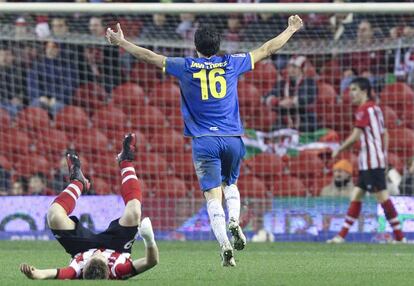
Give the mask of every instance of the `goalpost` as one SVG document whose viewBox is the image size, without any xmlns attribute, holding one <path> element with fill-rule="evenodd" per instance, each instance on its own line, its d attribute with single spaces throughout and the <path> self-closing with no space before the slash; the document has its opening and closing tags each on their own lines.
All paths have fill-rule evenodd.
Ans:
<svg viewBox="0 0 414 286">
<path fill-rule="evenodd" d="M 80 152 L 86 173 L 94 180 L 93 194 L 106 195 L 119 192 L 120 181 L 114 155 L 118 152 L 123 133 L 135 131 L 139 139 L 139 154 L 136 165 L 144 186 L 143 213 L 152 218 L 155 229 L 166 239 L 212 239 L 203 202 L 192 164 L 190 140 L 182 136 L 183 125 L 180 113 L 180 90 L 177 82 L 152 66 L 139 62 L 119 48 L 108 45 L 104 36 L 106 28 L 120 22 L 128 39 L 168 56 L 195 56 L 192 39 L 197 26 L 207 24 L 222 32 L 222 53 L 248 52 L 284 30 L 290 14 L 300 14 L 305 26 L 276 55 L 256 65 L 255 70 L 242 76 L 238 85 L 240 110 L 246 131 L 245 141 L 247 153 L 238 184 L 242 199 L 242 220 L 249 237 L 258 240 L 325 240 L 340 229 L 348 204 L 347 188 L 335 196 L 329 196 L 332 188 L 323 190 L 325 186 L 334 185 L 331 152 L 352 130 L 354 109 L 348 86 L 354 76 L 368 77 L 373 85 L 375 98 L 382 108 L 390 135 L 388 158 L 390 167 L 389 188 L 405 222 L 402 228 L 410 234 L 413 216 L 409 211 L 414 202 L 410 197 L 414 191 L 404 180 L 409 175 L 414 153 L 414 3 L 323 3 L 209 4 L 55 3 L 0 3 L 0 171 L 0 190 L 7 194 L 18 194 L 12 186 L 16 182 L 32 181 L 29 192 L 43 194 L 44 190 L 33 183 L 35 177 L 44 183 L 51 192 L 59 192 L 64 187 L 66 173 L 61 161 L 66 150 L 72 148 Z M 363 241 L 388 239 L 389 226 L 372 198 L 367 198 L 360 219 L 351 230 L 350 239 Z M 352 180 L 356 183 L 358 172 L 358 149 L 354 148 L 342 156 L 352 167 Z M 295 107 L 285 108 L 281 101 L 290 94 L 295 94 L 299 99 Z"/>
</svg>

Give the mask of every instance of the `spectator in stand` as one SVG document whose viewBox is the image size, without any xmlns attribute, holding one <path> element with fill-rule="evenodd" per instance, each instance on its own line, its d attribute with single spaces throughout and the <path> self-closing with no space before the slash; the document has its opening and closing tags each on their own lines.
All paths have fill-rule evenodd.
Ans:
<svg viewBox="0 0 414 286">
<path fill-rule="evenodd" d="M 188 41 L 192 41 L 194 37 L 195 32 L 196 28 L 197 30 L 198 24 L 196 21 L 195 15 L 190 13 L 184 13 L 180 14 L 180 22 L 176 29 L 176 33 L 184 40 Z"/>
<path fill-rule="evenodd" d="M 84 48 L 83 55 L 83 60 L 79 61 L 80 78 L 81 82 L 95 82 L 104 86 L 105 90 L 109 93 L 111 92 L 112 88 L 118 85 L 120 81 L 120 72 L 119 49 L 115 47 L 104 45 L 89 45 Z M 91 17 L 89 21 L 89 31 L 91 36 L 97 41 L 105 41 L 106 24 L 103 23 L 103 19 L 99 17 Z"/>
<path fill-rule="evenodd" d="M 258 19 L 255 20 L 247 25 L 242 34 L 242 39 L 248 39 L 253 42 L 262 42 L 266 41 L 270 39 L 274 36 L 274 33 L 278 33 L 282 32 L 285 22 L 282 18 L 275 14 L 269 13 L 260 13 Z"/>
<path fill-rule="evenodd" d="M 10 193 L 10 195 L 17 196 L 28 195 L 28 182 L 26 178 L 22 177 L 21 177 L 15 181 L 12 186 Z"/>
<path fill-rule="evenodd" d="M 349 54 L 344 55 L 344 62 L 345 72 L 352 69 L 356 71 L 358 76 L 368 77 L 371 81 L 376 79 L 379 75 L 385 74 L 385 56 L 383 50 L 377 51 L 371 49 L 367 51 L 354 52 Z M 362 20 L 358 26 L 356 42 L 356 46 L 363 48 L 368 48 L 374 46 L 378 44 L 375 37 L 375 32 L 373 28 L 371 23 L 367 20 Z"/>
<path fill-rule="evenodd" d="M 46 176 L 42 173 L 36 173 L 29 178 L 28 186 L 29 194 L 32 195 L 55 195 L 55 193 L 46 185 L 48 184 Z"/>
<path fill-rule="evenodd" d="M 25 78 L 26 76 L 25 71 L 20 66 L 15 64 L 14 57 L 11 48 L 10 49 L 6 43 L 0 43 L 0 107 L 5 109 L 9 112 L 11 116 L 15 116 L 19 110 L 23 107 L 23 105 L 26 100 Z"/>
<path fill-rule="evenodd" d="M 4 195 L 8 195 L 8 193 L 10 189 L 10 182 L 11 176 L 9 171 L 7 170 L 2 166 L 0 166 L 0 196 Z"/>
<path fill-rule="evenodd" d="M 333 182 L 323 188 L 320 196 L 327 197 L 343 197 L 350 198 L 351 193 L 354 188 L 354 185 L 352 179 L 353 168 L 351 163 L 347 159 L 342 159 L 334 164 L 333 169 Z"/>
<path fill-rule="evenodd" d="M 51 20 L 52 35 L 54 38 L 61 39 L 65 39 L 69 37 L 70 35 L 69 28 L 66 21 L 66 18 L 62 17 L 56 17 Z"/>
<path fill-rule="evenodd" d="M 145 25 L 142 32 L 139 37 L 140 39 L 151 40 L 155 38 L 165 40 L 175 40 L 181 38 L 176 34 L 174 26 L 169 22 L 166 14 L 153 14 L 152 18 L 152 22 Z"/>
<path fill-rule="evenodd" d="M 78 71 L 77 69 L 70 59 L 64 57 L 61 53 L 59 45 L 52 41 L 48 41 L 45 45 L 45 54 L 44 58 L 34 63 L 33 68 L 29 71 L 28 78 L 28 92 L 31 105 L 46 108 L 51 114 L 55 114 L 66 104 L 70 104 L 74 90 L 78 84 Z"/>
<path fill-rule="evenodd" d="M 407 170 L 406 170 L 401 182 L 400 187 L 400 193 L 401 195 L 412 196 L 414 193 L 414 157 L 412 157 L 409 161 L 408 163 Z"/>
<path fill-rule="evenodd" d="M 329 18 L 329 22 L 330 30 L 332 34 L 332 37 L 335 42 L 337 41 L 350 39 L 354 37 L 354 34 L 357 28 L 357 25 L 355 19 L 355 15 L 352 13 L 337 13 Z M 334 3 L 341 3 L 346 2 L 343 0 L 335 0 Z"/>
<path fill-rule="evenodd" d="M 227 20 L 227 29 L 224 31 L 223 36 L 224 43 L 223 44 L 223 49 L 228 53 L 234 53 L 238 51 L 239 49 L 240 42 L 243 40 L 242 35 L 242 19 L 241 15 L 237 14 L 234 14 L 229 16 Z"/>
<path fill-rule="evenodd" d="M 305 132 L 314 131 L 317 127 L 316 117 L 315 113 L 308 110 L 309 105 L 315 102 L 317 94 L 316 80 L 305 76 L 303 70 L 307 60 L 305 56 L 298 56 L 290 58 L 287 68 L 287 78 L 277 82 L 275 86 L 263 99 L 266 105 L 276 111 L 277 111 L 278 117 L 277 121 L 273 127 L 273 129 L 286 129 L 284 128 L 296 129 Z"/>
<path fill-rule="evenodd" d="M 25 18 L 23 17 L 18 17 L 15 22 L 14 33 L 14 37 L 16 40 L 20 40 L 29 38 L 33 38 L 34 36 L 29 30 L 28 24 Z"/>
</svg>

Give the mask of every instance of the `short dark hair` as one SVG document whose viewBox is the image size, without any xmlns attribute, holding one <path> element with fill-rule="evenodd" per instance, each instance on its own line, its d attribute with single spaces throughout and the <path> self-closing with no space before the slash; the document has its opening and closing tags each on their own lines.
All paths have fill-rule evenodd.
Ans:
<svg viewBox="0 0 414 286">
<path fill-rule="evenodd" d="M 87 264 L 83 270 L 83 279 L 88 280 L 99 280 L 108 279 L 109 275 L 109 271 L 108 267 L 105 262 L 99 259 L 92 259 Z"/>
<path fill-rule="evenodd" d="M 217 54 L 220 48 L 221 36 L 220 34 L 214 27 L 210 26 L 202 26 L 197 29 L 195 33 L 194 40 L 195 46 L 197 51 L 203 55 L 209 57 L 214 55 Z"/>
<path fill-rule="evenodd" d="M 367 95 L 369 99 L 372 99 L 371 87 L 371 83 L 370 83 L 369 79 L 368 79 L 364 77 L 355 77 L 351 82 L 351 84 L 357 85 L 361 90 L 366 91 Z"/>
</svg>

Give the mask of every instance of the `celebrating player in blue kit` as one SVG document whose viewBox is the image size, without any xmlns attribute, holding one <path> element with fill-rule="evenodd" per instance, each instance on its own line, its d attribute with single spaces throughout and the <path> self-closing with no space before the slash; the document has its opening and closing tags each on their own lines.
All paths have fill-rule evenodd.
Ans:
<svg viewBox="0 0 414 286">
<path fill-rule="evenodd" d="M 253 69 L 255 64 L 278 51 L 302 25 L 302 21 L 298 15 L 289 17 L 288 26 L 282 33 L 251 52 L 231 55 L 216 56 L 220 49 L 220 34 L 210 27 L 202 26 L 195 31 L 194 41 L 198 58 L 186 57 L 166 57 L 155 53 L 149 50 L 135 45 L 125 39 L 119 23 L 116 32 L 108 28 L 106 37 L 110 43 L 121 47 L 142 61 L 153 64 L 162 69 L 166 73 L 178 78 L 181 90 L 182 114 L 185 126 L 184 135 L 192 138 L 192 147 L 193 161 L 200 185 L 206 199 L 211 226 L 221 248 L 222 266 L 235 266 L 233 248 L 227 236 L 226 229 L 225 215 L 222 205 L 223 191 L 229 215 L 229 229 L 233 237 L 235 250 L 241 250 L 245 247 L 246 239 L 239 224 L 240 206 L 240 194 L 236 185 L 239 174 L 240 164 L 245 152 L 245 148 L 241 138 L 244 132 L 239 113 L 239 106 L 237 92 L 238 76 Z"/>
</svg>

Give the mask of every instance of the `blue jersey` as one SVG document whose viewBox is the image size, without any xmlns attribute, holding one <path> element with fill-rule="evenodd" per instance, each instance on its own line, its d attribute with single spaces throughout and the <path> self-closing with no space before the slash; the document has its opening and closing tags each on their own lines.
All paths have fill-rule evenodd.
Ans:
<svg viewBox="0 0 414 286">
<path fill-rule="evenodd" d="M 238 77 L 242 74 L 255 68 L 251 53 L 218 56 L 214 56 L 210 58 L 193 58 L 189 57 L 183 58 L 174 57 L 166 58 L 164 65 L 164 72 L 178 78 L 181 90 L 181 107 L 184 124 L 184 135 L 192 137 L 211 136 L 241 136 L 244 132 L 243 126 L 240 117 L 237 90 Z"/>
</svg>

